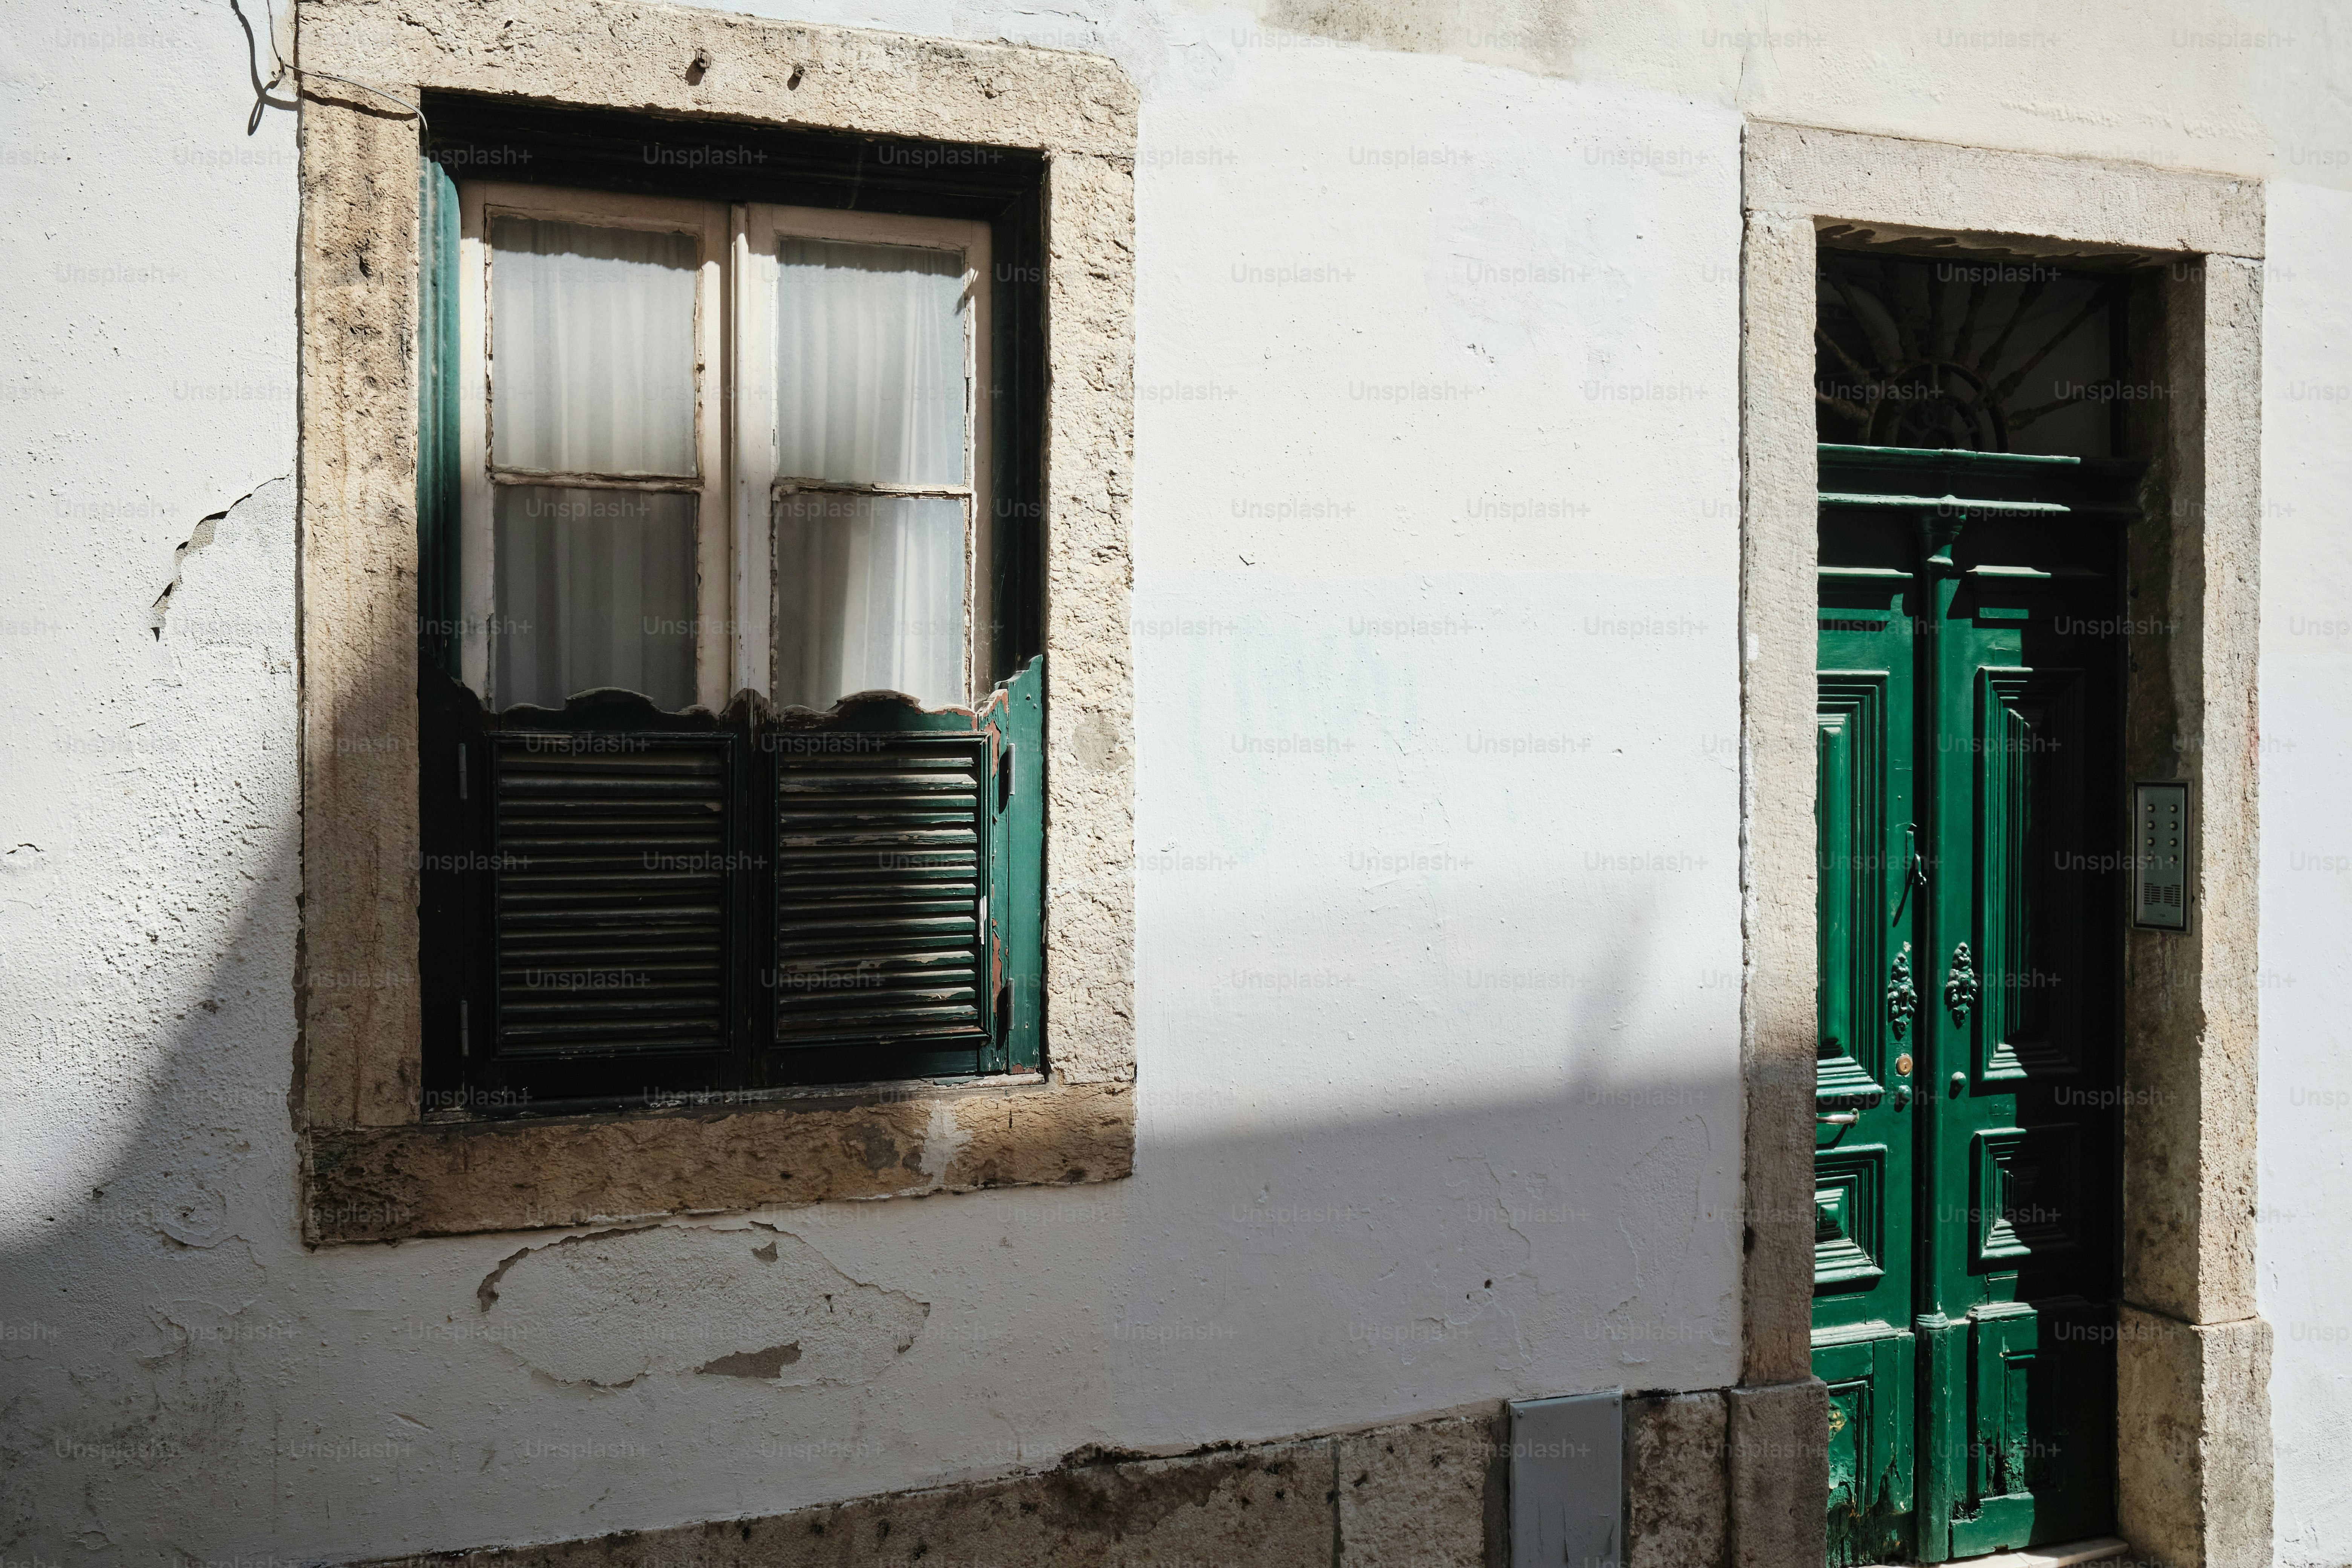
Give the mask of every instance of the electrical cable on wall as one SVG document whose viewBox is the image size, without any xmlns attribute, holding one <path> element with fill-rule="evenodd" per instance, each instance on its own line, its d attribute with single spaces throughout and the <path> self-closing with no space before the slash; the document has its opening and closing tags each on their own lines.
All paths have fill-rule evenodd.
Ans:
<svg viewBox="0 0 2352 1568">
<path fill-rule="evenodd" d="M 429 136 L 429 123 L 421 107 L 379 88 L 329 73 L 301 70 L 286 62 L 277 50 L 274 6 L 270 0 L 263 0 L 268 25 L 268 45 L 275 70 L 265 89 L 276 87 L 281 80 L 289 76 L 299 81 L 313 79 L 346 85 L 392 102 L 417 119 L 421 136 Z"/>
</svg>

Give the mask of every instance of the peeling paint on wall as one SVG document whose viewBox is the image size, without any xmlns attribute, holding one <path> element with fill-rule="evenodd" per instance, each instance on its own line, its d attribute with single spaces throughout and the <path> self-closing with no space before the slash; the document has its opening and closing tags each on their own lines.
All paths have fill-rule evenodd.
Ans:
<svg viewBox="0 0 2352 1568">
<path fill-rule="evenodd" d="M 181 583 L 183 558 L 191 551 L 209 545 L 215 537 L 215 526 L 226 516 L 226 512 L 212 514 L 201 520 L 187 540 L 173 552 L 173 575 L 152 606 L 152 631 L 160 641 L 170 596 Z"/>
<path fill-rule="evenodd" d="M 617 1389 L 647 1377 L 698 1373 L 756 1380 L 784 1387 L 860 1384 L 880 1374 L 915 1343 L 930 1312 L 930 1303 L 851 1279 L 800 1237 L 757 1223 L 742 1227 L 669 1226 L 594 1233 L 514 1253 L 484 1279 L 478 1293 L 497 1341 L 535 1371 L 562 1383 Z"/>
</svg>

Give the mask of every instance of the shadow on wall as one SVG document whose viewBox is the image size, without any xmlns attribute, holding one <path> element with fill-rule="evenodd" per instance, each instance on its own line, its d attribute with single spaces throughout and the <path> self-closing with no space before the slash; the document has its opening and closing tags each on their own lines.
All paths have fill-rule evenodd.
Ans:
<svg viewBox="0 0 2352 1568">
<path fill-rule="evenodd" d="M 19 952 L 11 1024 L 21 1053 L 5 1232 L 0 1232 L 0 1356 L 8 1418 L 0 1425 L 0 1485 L 11 1545 L 48 1551 L 121 1544 L 120 1521 L 135 1517 L 140 1539 L 163 1520 L 199 1520 L 217 1502 L 224 1459 L 265 1454 L 292 1347 L 322 1339 L 297 1318 L 251 1311 L 292 1249 L 294 1151 L 289 1111 L 298 873 L 291 482 L 265 483 L 178 552 L 174 584 L 133 637 L 154 645 L 151 677 L 73 738 L 91 754 L 74 844 L 10 888 L 54 922 L 58 942 L 47 961 Z"/>
<path fill-rule="evenodd" d="M 12 1252 L 10 1321 L 52 1325 L 46 1342 L 16 1344 L 8 1458 L 12 1552 L 55 1555 L 68 1543 L 196 1556 L 351 1557 L 566 1538 L 740 1516 L 968 1477 L 1046 1468 L 1084 1446 L 1164 1450 L 1418 1415 L 1477 1401 L 1610 1386 L 1719 1386 L 1736 1377 L 1738 1218 L 1725 1205 L 1717 1118 L 1689 1109 L 1690 1085 L 1633 1084 L 1520 1104 L 1151 1137 L 1133 1182 L 770 1211 L 695 1224 L 460 1238 L 304 1254 L 295 1243 L 290 1148 L 235 1148 L 203 1070 L 179 1066 L 107 1176 L 110 1199 L 173 1192 L 189 1173 L 223 1194 L 211 1240 L 192 1245 L 95 1204 Z M 208 1024 L 173 1039 L 176 1063 L 210 1052 L 274 1055 Z"/>
<path fill-rule="evenodd" d="M 1432 994 L 1423 973 L 1404 968 L 1351 993 L 1234 1004 L 1206 974 L 1188 987 L 1161 970 L 1160 994 L 1147 1005 L 1128 1258 L 1112 1308 L 1120 1416 L 1159 1442 L 1283 1436 L 1318 1423 L 1279 1418 L 1285 1407 L 1334 1413 L 1325 1426 L 1441 1409 L 1473 1398 L 1538 1395 L 1601 1387 L 1717 1387 L 1738 1380 L 1740 1104 L 1732 1005 L 1718 1042 L 1696 1030 L 1640 1030 L 1642 1060 L 1629 1059 L 1626 1019 L 1655 1015 L 1663 942 L 1638 900 L 1551 951 L 1535 978 L 1578 977 L 1573 989 Z M 1215 1043 L 1216 1061 L 1185 1062 L 1183 1042 Z M 1234 1378 L 1265 1379 L 1263 1394 L 1237 1399 Z M 1283 916 L 1258 908 L 1250 923 L 1276 930 Z M 1656 1063 L 1718 1065 L 1662 1074 Z M 1402 1073 L 1396 1040 L 1416 1041 Z M 1258 1413 L 1236 1431 L 1236 1407 Z"/>
<path fill-rule="evenodd" d="M 353 1557 L 579 1536 L 730 1517 L 1052 1464 L 1085 1445 L 1165 1450 L 1410 1416 L 1469 1402 L 1595 1388 L 1717 1387 L 1737 1378 L 1739 1108 L 1728 999 L 1657 1021 L 1661 942 L 1639 897 L 1546 956 L 1581 981 L 1572 999 L 1431 994 L 1394 954 L 1368 953 L 1365 985 L 1307 995 L 1213 986 L 1211 975 L 1148 977 L 1137 1176 L 1128 1183 L 773 1210 L 601 1237 L 556 1231 L 304 1251 L 289 1107 L 298 876 L 289 486 L 264 487 L 183 556 L 157 647 L 171 667 L 136 697 L 121 733 L 149 732 L 119 771 L 152 806 L 111 865 L 60 868 L 42 893 L 97 926 L 103 969 L 51 996 L 29 1124 L 44 1147 L 0 1245 L 6 1422 L 0 1429 L 0 1540 L 13 1555 Z M 1226 939 L 1214 910 L 1177 901 L 1155 915 L 1155 935 L 1199 953 Z M 412 757 L 336 734 L 336 765 L 413 771 Z M 362 1006 L 406 976 L 310 974 Z M 1410 1034 L 1414 1071 L 1402 1072 L 1349 1042 Z"/>
</svg>

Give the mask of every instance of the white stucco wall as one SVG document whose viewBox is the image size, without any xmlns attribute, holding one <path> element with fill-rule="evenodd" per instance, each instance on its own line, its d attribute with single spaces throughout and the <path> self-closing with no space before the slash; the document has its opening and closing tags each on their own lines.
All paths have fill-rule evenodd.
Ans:
<svg viewBox="0 0 2352 1568">
<path fill-rule="evenodd" d="M 2262 773 L 2261 1307 L 2275 1335 L 2271 1390 L 2276 1458 L 2275 1535 L 2282 1564 L 2336 1565 L 2352 1556 L 2352 1053 L 2346 1022 L 2352 1011 L 2352 541 L 2345 528 L 2352 483 L 2352 302 L 2345 293 L 2352 247 L 2352 195 L 2283 180 L 2269 188 L 2269 225 L 2274 256 L 2265 279 Z"/>
<path fill-rule="evenodd" d="M 342 1557 L 583 1534 L 756 1511 L 1045 1462 L 1087 1441 L 1143 1447 L 1308 1431 L 1495 1398 L 1599 1387 L 1717 1387 L 1738 1377 L 1737 415 L 1739 114 L 2269 173 L 2280 121 L 2317 101 L 2310 60 L 2053 19 L 2038 45 L 1986 48 L 1806 7 L 1769 37 L 1735 13 L 1608 14 L 1544 30 L 1448 10 L 1428 53 L 1307 37 L 1251 14 L 1094 0 L 1049 15 L 979 4 L 760 5 L 762 14 L 1108 50 L 1146 91 L 1138 183 L 1139 1158 L 1129 1183 L 773 1213 L 568 1250 L 543 1235 L 306 1252 L 297 1243 L 288 1083 L 297 922 L 293 519 L 293 117 L 271 110 L 250 137 L 246 38 L 226 4 L 125 0 L 0 27 L 0 242 L 10 525 L 0 584 L 7 820 L 0 880 L 6 1181 L 0 1183 L 0 1544 L 13 1555 Z M 2279 1097 L 2325 1074 L 2347 879 L 2278 870 L 2280 847 L 2327 843 L 2347 645 L 2294 647 L 2268 624 L 2342 602 L 2325 436 L 2282 448 L 2282 419 L 2341 420 L 2341 405 L 2272 402 L 2272 484 L 2304 488 L 2269 546 L 2265 700 L 2308 741 L 2267 759 L 2265 963 L 2295 979 L 2266 991 L 2265 1172 L 2345 1181 L 2322 1113 Z M 2344 1296 L 2318 1204 L 2264 1232 L 2279 1340 L 2281 1536 L 2304 1563 L 2352 1557 L 2352 1509 L 2292 1432 L 2343 1445 L 2352 1416 L 2345 1346 L 2289 1338 Z M 2343 195 L 2313 187 L 2276 198 L 2273 320 L 2270 376 L 2345 379 L 2330 268 L 2352 226 Z M 681 1370 L 756 1342 L 831 1288 L 872 1328 L 820 1338 L 781 1385 Z M 257 489 L 180 569 L 160 639 L 149 609 L 198 520 Z M 2248 26 L 2326 37 L 2316 9 Z M 1381 13 L 1339 18 L 1391 42 Z"/>
</svg>

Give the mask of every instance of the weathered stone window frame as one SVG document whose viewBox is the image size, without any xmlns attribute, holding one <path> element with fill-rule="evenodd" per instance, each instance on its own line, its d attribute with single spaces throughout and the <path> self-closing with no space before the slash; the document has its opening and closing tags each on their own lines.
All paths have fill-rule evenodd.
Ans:
<svg viewBox="0 0 2352 1568">
<path fill-rule="evenodd" d="M 835 1199 L 1116 1179 L 1131 1172 L 1133 883 L 1129 509 L 1131 492 L 1134 90 L 1114 63 L 1096 56 L 771 22 L 671 6 L 543 3 L 488 11 L 456 1 L 303 0 L 296 23 L 302 98 L 299 273 L 303 906 L 299 1037 L 290 1102 L 302 1142 L 302 1234 L 312 1244 L 570 1226 Z M 560 105 L 1037 150 L 1046 157 L 1046 758 L 1045 1071 L 1024 1080 L 869 1086 L 639 1113 L 427 1125 L 422 1119 L 416 859 L 418 124 L 391 102 L 435 90 L 497 94 Z"/>
<path fill-rule="evenodd" d="M 1813 342 L 1817 243 L 1928 245 L 1992 258 L 2134 264 L 2131 358 L 2171 390 L 2137 433 L 2154 458 L 2147 514 L 2127 546 L 2136 605 L 2162 607 L 2132 629 L 2125 745 L 2129 777 L 2189 779 L 2197 812 L 2191 930 L 2126 935 L 2118 1527 L 2140 1555 L 2186 1567 L 2268 1562 L 2271 1545 L 2270 1329 L 2257 1312 L 2254 1269 L 2257 838 L 2255 765 L 2263 187 L 2257 182 L 2102 161 L 2011 153 L 1754 121 L 1744 142 L 1742 617 L 1745 1177 L 1744 1384 L 1734 1395 L 1731 1446 L 1734 1529 L 1739 1563 L 1821 1562 L 1825 1503 L 1826 1395 L 1810 1370 L 1815 1018 L 1815 574 L 1818 562 Z M 1740 1430 L 1742 1395 L 1756 1413 Z"/>
</svg>

